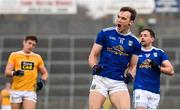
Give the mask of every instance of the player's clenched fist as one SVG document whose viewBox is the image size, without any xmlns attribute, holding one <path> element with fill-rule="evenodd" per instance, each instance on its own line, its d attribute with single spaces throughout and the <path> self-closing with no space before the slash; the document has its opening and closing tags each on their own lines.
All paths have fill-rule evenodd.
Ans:
<svg viewBox="0 0 180 110">
<path fill-rule="evenodd" d="M 45 80 L 44 80 L 40 78 L 40 80 L 39 78 L 37 82 L 37 86 L 36 90 L 37 92 L 42 89 L 45 85 Z"/>
<path fill-rule="evenodd" d="M 93 70 L 93 74 L 99 74 L 99 72 L 103 69 L 102 65 L 94 65 L 92 69 Z"/>
</svg>

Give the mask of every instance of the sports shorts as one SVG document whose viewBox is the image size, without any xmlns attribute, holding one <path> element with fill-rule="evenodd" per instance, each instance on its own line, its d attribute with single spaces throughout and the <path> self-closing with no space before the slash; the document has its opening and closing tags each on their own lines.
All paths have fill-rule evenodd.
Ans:
<svg viewBox="0 0 180 110">
<path fill-rule="evenodd" d="M 123 82 L 125 81 L 120 81 L 111 79 L 104 77 L 96 75 L 93 75 L 93 79 L 90 87 L 90 92 L 92 91 L 96 91 L 100 93 L 104 96 L 106 97 L 110 94 L 120 91 L 128 91 L 127 86 L 128 85 Z"/>
<path fill-rule="evenodd" d="M 10 102 L 13 103 L 20 103 L 24 101 L 22 100 L 29 100 L 35 102 L 37 102 L 37 94 L 35 92 L 31 91 L 19 91 L 13 90 L 12 92 L 11 90 L 10 97 Z"/>
<path fill-rule="evenodd" d="M 139 107 L 143 107 L 149 109 L 156 109 L 158 106 L 160 99 L 160 94 L 155 93 L 148 91 L 140 89 L 135 89 L 133 92 L 133 100 L 134 106 L 135 108 Z"/>
</svg>

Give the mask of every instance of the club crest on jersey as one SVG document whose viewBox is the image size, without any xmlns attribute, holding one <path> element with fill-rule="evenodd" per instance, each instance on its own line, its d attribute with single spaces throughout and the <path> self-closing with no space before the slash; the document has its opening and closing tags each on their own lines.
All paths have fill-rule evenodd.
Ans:
<svg viewBox="0 0 180 110">
<path fill-rule="evenodd" d="M 139 63 L 139 68 L 150 68 L 151 67 L 149 63 L 150 61 L 150 59 L 147 59 L 144 61 L 140 64 Z"/>
<path fill-rule="evenodd" d="M 129 41 L 128 44 L 128 46 L 132 46 L 133 42 L 131 41 Z"/>
<path fill-rule="evenodd" d="M 128 56 L 130 54 L 125 53 L 124 50 L 123 46 L 120 45 L 116 45 L 118 46 L 115 46 L 111 48 L 107 47 L 107 51 L 111 52 L 117 55 L 121 55 Z"/>
<path fill-rule="evenodd" d="M 157 57 L 158 56 L 157 53 L 153 53 L 154 57 Z"/>
<path fill-rule="evenodd" d="M 21 63 L 21 69 L 24 70 L 33 70 L 34 66 L 34 63 L 32 62 L 28 62 L 24 61 L 22 62 Z"/>
</svg>

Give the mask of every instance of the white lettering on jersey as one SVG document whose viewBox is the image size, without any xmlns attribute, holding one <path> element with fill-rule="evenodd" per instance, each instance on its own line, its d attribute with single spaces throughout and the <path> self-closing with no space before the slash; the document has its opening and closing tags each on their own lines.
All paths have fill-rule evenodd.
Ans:
<svg viewBox="0 0 180 110">
<path fill-rule="evenodd" d="M 109 39 L 114 40 L 116 40 L 116 38 L 111 36 L 109 36 Z"/>
<path fill-rule="evenodd" d="M 143 55 L 139 55 L 138 57 L 143 57 Z"/>
<path fill-rule="evenodd" d="M 124 44 L 123 43 L 125 39 L 123 38 L 119 38 L 120 40 L 120 44 Z"/>
</svg>

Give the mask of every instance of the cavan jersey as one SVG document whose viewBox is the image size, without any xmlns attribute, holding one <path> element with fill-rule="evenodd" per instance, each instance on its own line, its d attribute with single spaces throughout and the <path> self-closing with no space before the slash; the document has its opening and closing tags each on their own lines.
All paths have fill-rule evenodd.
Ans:
<svg viewBox="0 0 180 110">
<path fill-rule="evenodd" d="M 158 93 L 159 95 L 160 91 L 160 71 L 155 70 L 150 66 L 149 61 L 152 60 L 156 62 L 159 66 L 161 65 L 163 61 L 168 60 L 168 56 L 165 54 L 163 50 L 153 47 L 149 50 L 146 50 L 142 48 L 142 50 L 139 56 L 138 64 L 137 67 L 137 71 L 134 83 L 134 89 L 141 89 L 149 91 L 154 93 Z"/>
<path fill-rule="evenodd" d="M 103 66 L 103 68 L 98 75 L 112 79 L 117 80 L 124 80 L 124 73 L 130 61 L 132 55 L 139 55 L 139 54 L 141 50 L 141 46 L 138 40 L 135 36 L 130 33 L 126 34 L 123 34 L 118 32 L 116 27 L 110 27 L 112 28 L 107 28 L 100 31 L 97 36 L 96 43 L 97 44 L 102 45 L 102 50 L 100 54 L 99 64 Z"/>
<path fill-rule="evenodd" d="M 18 51 L 16 52 L 12 52 L 9 57 L 8 62 L 8 64 L 10 64 L 14 65 L 15 70 L 23 70 L 24 72 L 24 76 L 13 76 L 12 88 L 13 90 L 26 91 L 35 91 L 37 79 L 38 73 L 38 69 L 43 66 L 44 66 L 44 64 L 43 60 L 40 55 L 37 54 L 32 52 L 29 54 L 27 54 L 22 51 Z"/>
</svg>

